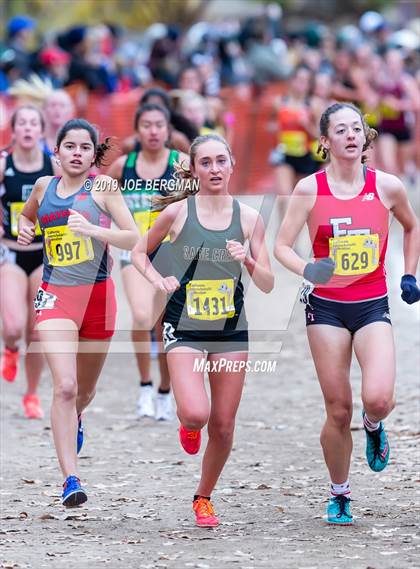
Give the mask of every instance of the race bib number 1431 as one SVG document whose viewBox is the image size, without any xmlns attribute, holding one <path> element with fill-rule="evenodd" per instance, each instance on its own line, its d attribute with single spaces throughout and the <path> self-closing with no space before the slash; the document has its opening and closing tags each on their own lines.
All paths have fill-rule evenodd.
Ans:
<svg viewBox="0 0 420 569">
<path fill-rule="evenodd" d="M 224 280 L 193 280 L 188 283 L 186 287 L 187 301 L 187 313 L 189 318 L 201 320 L 216 320 L 228 318 L 232 318 L 235 314 L 235 308 L 233 300 L 234 286 L 233 279 L 228 279 Z"/>
</svg>

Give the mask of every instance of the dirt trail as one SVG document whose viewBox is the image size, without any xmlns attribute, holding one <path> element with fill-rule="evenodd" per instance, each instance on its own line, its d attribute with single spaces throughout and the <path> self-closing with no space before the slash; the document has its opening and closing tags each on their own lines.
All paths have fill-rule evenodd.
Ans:
<svg viewBox="0 0 420 569">
<path fill-rule="evenodd" d="M 400 232 L 395 233 L 389 261 L 391 311 L 397 344 L 398 362 L 397 407 L 387 422 L 391 447 L 391 461 L 385 473 L 373 474 L 364 459 L 364 434 L 361 429 L 360 372 L 354 366 L 354 448 L 351 476 L 356 524 L 350 528 L 328 527 L 323 519 L 327 494 L 328 480 L 318 439 L 324 415 L 321 395 L 306 341 L 302 308 L 296 304 L 287 332 L 257 332 L 260 345 L 271 346 L 273 338 L 284 344 L 280 353 L 252 354 L 253 359 L 277 360 L 277 371 L 270 374 L 249 374 L 239 413 L 234 450 L 213 497 L 222 525 L 214 530 L 200 530 L 193 525 L 190 502 L 199 475 L 200 457 L 185 456 L 177 441 L 177 421 L 167 424 L 136 420 L 137 375 L 132 354 L 120 353 L 124 332 L 120 332 L 113 351 L 109 356 L 95 400 L 85 416 L 86 441 L 80 460 L 80 473 L 90 499 L 85 507 L 64 511 L 59 500 L 61 478 L 52 444 L 48 418 L 40 422 L 23 420 L 20 405 L 24 377 L 21 371 L 15 384 L 1 384 L 1 541 L 0 568 L 91 569 L 95 568 L 300 569 L 402 569 L 418 567 L 420 549 L 419 520 L 419 412 L 419 350 L 418 307 L 408 307 L 399 299 L 398 284 L 402 269 Z M 46 410 L 51 396 L 48 372 L 44 372 L 41 395 Z M 294 280 L 279 268 L 275 269 L 288 291 L 294 291 Z M 125 303 L 121 302 L 120 322 L 129 321 Z"/>
</svg>

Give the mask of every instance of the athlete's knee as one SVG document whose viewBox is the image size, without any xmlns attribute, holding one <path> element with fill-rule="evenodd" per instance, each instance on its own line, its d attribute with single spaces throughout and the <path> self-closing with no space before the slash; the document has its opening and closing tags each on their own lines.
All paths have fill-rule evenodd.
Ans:
<svg viewBox="0 0 420 569">
<path fill-rule="evenodd" d="M 77 383 L 75 378 L 69 377 L 65 377 L 67 378 L 62 378 L 54 384 L 54 399 L 67 402 L 76 399 L 77 395 Z"/>
<path fill-rule="evenodd" d="M 184 410 L 178 409 L 177 413 L 181 423 L 187 430 L 199 430 L 203 428 L 206 424 L 208 420 L 208 413 L 204 410 Z"/>
<path fill-rule="evenodd" d="M 21 325 L 17 322 L 11 322 L 9 323 L 3 322 L 3 338 L 6 345 L 16 344 L 24 335 L 24 324 Z"/>
<path fill-rule="evenodd" d="M 331 406 L 327 410 L 327 417 L 329 422 L 333 424 L 336 428 L 343 429 L 347 429 L 350 427 L 352 416 L 352 408 L 351 404 L 343 403 L 339 403 Z"/>
<path fill-rule="evenodd" d="M 226 445 L 232 444 L 234 434 L 235 422 L 234 420 L 229 420 L 225 421 L 219 420 L 221 421 L 213 421 L 209 422 L 208 431 L 209 439 L 216 440 L 220 443 Z"/>
<path fill-rule="evenodd" d="M 84 408 L 87 407 L 94 398 L 96 393 L 96 389 L 93 389 L 93 390 L 85 392 L 80 392 L 80 390 L 77 394 L 77 401 L 78 407 Z"/>
<path fill-rule="evenodd" d="M 133 314 L 133 318 L 136 325 L 138 327 L 142 330 L 146 330 L 148 331 L 152 329 L 154 324 L 152 316 L 148 311 L 144 310 L 140 307 L 135 307 Z"/>
<path fill-rule="evenodd" d="M 389 415 L 395 406 L 395 400 L 393 396 L 380 396 L 373 398 L 364 398 L 363 402 L 363 406 L 365 411 L 370 418 L 376 418 L 380 419 L 384 418 Z"/>
</svg>

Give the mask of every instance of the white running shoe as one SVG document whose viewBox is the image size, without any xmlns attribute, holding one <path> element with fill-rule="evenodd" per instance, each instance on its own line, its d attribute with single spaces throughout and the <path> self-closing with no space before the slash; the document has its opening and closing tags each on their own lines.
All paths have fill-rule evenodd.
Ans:
<svg viewBox="0 0 420 569">
<path fill-rule="evenodd" d="M 137 403 L 137 414 L 138 418 L 147 417 L 155 417 L 154 400 L 154 393 L 153 386 L 149 385 L 144 386 L 140 386 L 139 393 L 139 397 Z"/>
<path fill-rule="evenodd" d="M 156 400 L 156 408 L 155 419 L 158 421 L 171 421 L 173 418 L 173 408 L 172 397 L 171 393 L 164 394 L 157 393 Z"/>
</svg>

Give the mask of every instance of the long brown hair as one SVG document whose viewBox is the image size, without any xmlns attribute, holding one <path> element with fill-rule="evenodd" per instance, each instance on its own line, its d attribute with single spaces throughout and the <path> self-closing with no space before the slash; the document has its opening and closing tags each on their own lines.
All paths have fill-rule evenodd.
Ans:
<svg viewBox="0 0 420 569">
<path fill-rule="evenodd" d="M 192 143 L 189 150 L 189 166 L 187 167 L 182 163 L 177 162 L 174 164 L 175 170 L 175 177 L 179 182 L 176 186 L 175 190 L 170 192 L 168 196 L 158 196 L 153 198 L 153 203 L 162 208 L 172 203 L 179 201 L 197 193 L 199 190 L 199 186 L 189 183 L 181 184 L 182 180 L 188 181 L 196 179 L 191 170 L 195 165 L 195 160 L 198 148 L 203 144 L 210 141 L 216 141 L 221 143 L 226 147 L 232 166 L 236 164 L 230 146 L 224 138 L 216 133 L 210 133 L 205 135 L 201 135 L 195 138 Z"/>
</svg>

